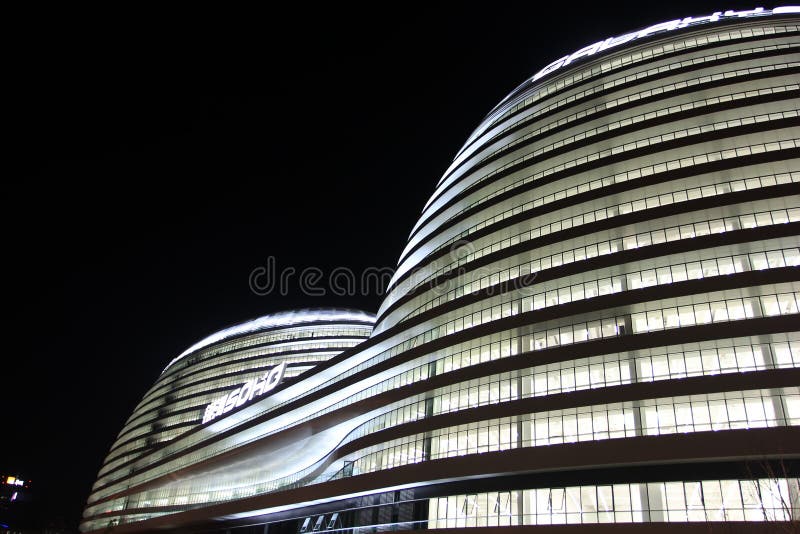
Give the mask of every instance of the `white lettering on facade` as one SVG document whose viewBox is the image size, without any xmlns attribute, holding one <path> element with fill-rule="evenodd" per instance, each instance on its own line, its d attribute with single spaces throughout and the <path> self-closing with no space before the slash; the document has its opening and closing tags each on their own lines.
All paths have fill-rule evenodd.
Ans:
<svg viewBox="0 0 800 534">
<path fill-rule="evenodd" d="M 202 423 L 206 423 L 221 415 L 227 413 L 236 407 L 242 406 L 247 402 L 272 390 L 279 384 L 285 374 L 286 364 L 285 362 L 273 367 L 270 371 L 259 378 L 254 378 L 248 381 L 240 387 L 214 400 L 206 408 Z"/>
</svg>

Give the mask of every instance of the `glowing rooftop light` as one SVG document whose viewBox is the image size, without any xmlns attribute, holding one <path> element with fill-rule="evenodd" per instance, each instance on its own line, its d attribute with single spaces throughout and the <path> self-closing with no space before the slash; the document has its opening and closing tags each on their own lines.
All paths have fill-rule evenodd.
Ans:
<svg viewBox="0 0 800 534">
<path fill-rule="evenodd" d="M 188 348 L 170 362 L 162 372 L 166 371 L 173 364 L 187 355 L 203 348 L 227 339 L 278 327 L 283 327 L 323 321 L 328 322 L 358 322 L 374 324 L 375 320 L 375 315 L 356 310 L 340 309 L 301 309 L 274 313 L 231 326 L 208 336 Z"/>
</svg>

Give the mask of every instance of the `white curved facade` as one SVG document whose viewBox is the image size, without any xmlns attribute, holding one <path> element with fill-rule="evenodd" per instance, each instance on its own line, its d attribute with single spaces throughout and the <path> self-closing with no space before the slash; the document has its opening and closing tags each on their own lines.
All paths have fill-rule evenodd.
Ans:
<svg viewBox="0 0 800 534">
<path fill-rule="evenodd" d="M 515 526 L 548 531 L 541 525 L 638 523 L 641 531 L 664 532 L 678 521 L 688 530 L 759 528 L 758 523 L 800 518 L 800 369 L 800 185 L 800 29 L 795 7 L 681 19 L 605 40 L 551 63 L 503 100 L 475 131 L 438 184 L 410 236 L 369 339 L 324 362 L 257 401 L 144 454 L 126 472 L 102 473 L 85 511 L 83 531 L 102 530 L 111 520 L 123 531 L 176 528 L 201 531 L 229 528 L 291 532 Z"/>
<path fill-rule="evenodd" d="M 207 415 L 215 402 L 241 390 L 242 386 L 252 381 L 256 384 L 270 377 L 270 371 L 280 371 L 280 382 L 291 383 L 295 377 L 368 339 L 375 316 L 357 310 L 335 309 L 305 309 L 275 313 L 231 326 L 205 338 L 188 349 L 170 363 L 136 408 L 119 434 L 99 472 L 93 495 L 98 495 L 98 488 L 106 487 L 157 461 L 165 455 L 165 446 L 183 452 L 182 441 L 195 442 L 225 427 L 231 419 L 244 420 L 258 412 L 257 406 L 270 391 L 257 392 L 220 406 L 220 413 Z M 228 484 L 240 483 L 238 475 L 228 480 Z M 268 384 L 272 389 L 279 384 Z"/>
</svg>

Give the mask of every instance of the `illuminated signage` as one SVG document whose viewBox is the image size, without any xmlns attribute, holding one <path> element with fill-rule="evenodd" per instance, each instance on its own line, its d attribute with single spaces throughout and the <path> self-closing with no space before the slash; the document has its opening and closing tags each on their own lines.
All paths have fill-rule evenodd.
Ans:
<svg viewBox="0 0 800 534">
<path fill-rule="evenodd" d="M 691 26 L 716 22 L 725 19 L 779 14 L 800 13 L 800 6 L 783 6 L 769 10 L 759 7 L 751 10 L 741 11 L 728 10 L 723 12 L 716 12 L 707 16 L 678 19 L 653 25 L 642 30 L 615 37 L 612 37 L 585 47 L 569 55 L 563 57 L 551 63 L 538 72 L 531 80 L 533 82 L 579 59 L 584 58 L 634 40 L 651 35 L 686 27 Z"/>
<path fill-rule="evenodd" d="M 206 407 L 204 417 L 202 422 L 205 423 L 232 410 L 233 408 L 241 406 L 247 402 L 272 390 L 279 384 L 283 377 L 286 367 L 286 363 L 284 362 L 273 368 L 270 371 L 259 378 L 254 378 L 248 381 L 240 387 L 216 399 Z"/>
</svg>

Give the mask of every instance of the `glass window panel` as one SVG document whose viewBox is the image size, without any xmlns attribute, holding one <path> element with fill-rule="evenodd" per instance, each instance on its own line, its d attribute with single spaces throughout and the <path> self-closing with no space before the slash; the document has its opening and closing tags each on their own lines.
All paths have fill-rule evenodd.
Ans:
<svg viewBox="0 0 800 534">
<path fill-rule="evenodd" d="M 747 229 L 751 228 L 756 227 L 755 217 L 751 214 L 747 214 L 739 217 L 739 224 L 741 224 L 741 227 Z"/>
<path fill-rule="evenodd" d="M 632 314 L 632 322 L 635 333 L 640 332 L 648 332 L 648 327 L 647 316 L 643 313 L 638 313 L 636 314 Z"/>
<path fill-rule="evenodd" d="M 694 431 L 706 431 L 711 429 L 710 424 L 710 418 L 708 404 L 705 400 L 691 403 L 692 411 L 692 415 L 694 422 Z"/>
<path fill-rule="evenodd" d="M 747 397 L 744 402 L 747 418 L 749 424 L 755 426 L 764 426 L 766 417 L 765 415 L 764 408 L 761 398 Z"/>
<path fill-rule="evenodd" d="M 677 227 L 673 227 L 671 228 L 667 228 L 665 231 L 667 241 L 672 241 L 679 240 L 680 238 L 680 232 L 678 228 Z"/>
<path fill-rule="evenodd" d="M 733 369 L 737 367 L 741 370 L 751 370 L 756 368 L 755 353 L 753 352 L 753 348 L 748 346 L 749 347 L 738 347 L 735 349 L 720 349 L 721 361 L 723 353 L 727 359 L 725 366 Z M 763 369 L 763 358 L 760 354 L 760 349 L 757 351 L 762 362 L 761 366 Z"/>
<path fill-rule="evenodd" d="M 756 226 L 765 226 L 773 224 L 773 220 L 770 212 L 763 212 L 761 213 L 755 214 L 756 222 Z"/>
<path fill-rule="evenodd" d="M 647 312 L 647 322 L 649 331 L 658 330 L 662 330 L 664 327 L 663 316 L 661 310 L 656 310 Z"/>
<path fill-rule="evenodd" d="M 576 388 L 581 389 L 588 387 L 590 383 L 589 380 L 589 368 L 586 366 L 582 366 L 575 369 L 575 378 Z"/>
<path fill-rule="evenodd" d="M 614 510 L 617 511 L 630 511 L 631 509 L 630 488 L 628 484 L 618 484 L 613 486 Z"/>
<path fill-rule="evenodd" d="M 721 233 L 725 231 L 725 227 L 723 219 L 716 219 L 709 222 L 710 229 L 709 227 L 711 233 Z"/>
<path fill-rule="evenodd" d="M 569 287 L 565 287 L 558 290 L 558 303 L 561 304 L 571 302 L 572 298 L 571 297 L 571 292 Z"/>
<path fill-rule="evenodd" d="M 672 278 L 674 282 L 678 282 L 687 280 L 689 276 L 686 269 L 686 265 L 682 264 L 680 265 L 672 266 L 670 267 Z"/>
<path fill-rule="evenodd" d="M 678 308 L 679 317 L 679 321 L 681 326 L 690 326 L 695 324 L 695 318 L 694 311 L 692 306 L 682 306 Z"/>
<path fill-rule="evenodd" d="M 675 432 L 675 420 L 674 407 L 671 405 L 659 405 L 657 408 L 659 427 L 660 433 L 670 433 Z"/>
<path fill-rule="evenodd" d="M 701 262 L 703 275 L 704 277 L 713 276 L 718 276 L 719 272 L 716 259 L 710 260 L 705 260 Z"/>
<path fill-rule="evenodd" d="M 699 351 L 689 351 L 685 353 L 685 359 L 688 376 L 695 376 L 701 374 L 703 369 L 702 364 L 702 360 Z"/>
<path fill-rule="evenodd" d="M 638 289 L 642 287 L 641 277 L 641 273 L 637 272 L 627 274 L 627 286 L 629 290 Z"/>
<path fill-rule="evenodd" d="M 773 346 L 773 353 L 776 365 L 779 366 L 791 366 L 793 362 L 793 357 L 791 349 L 788 343 L 781 343 Z"/>
<path fill-rule="evenodd" d="M 700 261 L 686 264 L 686 268 L 688 279 L 698 279 L 703 277 L 703 272 Z"/>
<path fill-rule="evenodd" d="M 790 293 L 784 293 L 777 296 L 780 309 L 782 314 L 794 314 L 798 313 L 798 310 L 794 294 Z"/>
<path fill-rule="evenodd" d="M 677 377 L 684 376 L 686 373 L 686 367 L 683 353 L 672 353 L 668 355 L 669 361 L 669 369 L 672 376 Z"/>
<path fill-rule="evenodd" d="M 718 270 L 720 275 L 724 275 L 733 274 L 735 271 L 735 269 L 732 257 L 725 257 L 717 260 Z"/>
<path fill-rule="evenodd" d="M 610 438 L 621 437 L 625 437 L 625 420 L 623 410 L 608 410 L 609 432 Z"/>
<path fill-rule="evenodd" d="M 570 326 L 560 328 L 560 344 L 573 344 L 573 328 L 574 327 Z"/>
<path fill-rule="evenodd" d="M 786 265 L 782 251 L 771 251 L 766 253 L 767 257 L 768 267 L 773 268 L 783 267 Z"/>
<path fill-rule="evenodd" d="M 592 298 L 599 295 L 599 291 L 598 286 L 596 281 L 592 281 L 584 283 L 585 294 L 585 298 Z"/>
<path fill-rule="evenodd" d="M 693 306 L 695 320 L 697 324 L 706 324 L 711 322 L 711 315 L 710 308 L 709 304 L 697 304 Z"/>
<path fill-rule="evenodd" d="M 602 333 L 603 337 L 609 337 L 617 335 L 616 323 L 614 318 L 602 319 Z"/>
<path fill-rule="evenodd" d="M 738 368 L 736 354 L 733 348 L 727 347 L 729 348 L 721 348 L 716 351 L 719 359 L 719 367 L 723 370 L 734 370 Z"/>
<path fill-rule="evenodd" d="M 750 264 L 752 269 L 757 270 L 765 269 L 769 267 L 765 253 L 751 253 L 749 256 Z"/>
<path fill-rule="evenodd" d="M 739 273 L 740 272 L 744 272 L 750 270 L 750 265 L 749 260 L 747 256 L 733 256 L 733 261 L 735 272 Z"/>
<path fill-rule="evenodd" d="M 693 428 L 693 422 L 691 406 L 689 403 L 677 403 L 674 405 L 675 415 L 675 420 L 678 432 L 691 432 Z"/>
<path fill-rule="evenodd" d="M 780 307 L 778 301 L 777 296 L 773 295 L 766 296 L 761 296 L 760 301 L 764 314 L 767 316 L 774 316 L 780 314 Z"/>
<path fill-rule="evenodd" d="M 728 412 L 724 400 L 708 401 L 708 410 L 711 417 L 712 430 L 723 430 L 728 428 Z"/>
<path fill-rule="evenodd" d="M 601 325 L 600 321 L 593 321 L 588 323 L 587 324 L 587 328 L 589 335 L 589 339 L 596 339 L 601 337 Z"/>
<path fill-rule="evenodd" d="M 614 510 L 614 499 L 612 486 L 597 486 L 597 505 L 599 511 L 610 512 Z"/>
<path fill-rule="evenodd" d="M 643 287 L 648 287 L 653 286 L 657 284 L 657 278 L 655 270 L 647 270 L 642 272 L 641 277 L 642 275 L 642 283 Z"/>
<path fill-rule="evenodd" d="M 672 283 L 672 275 L 670 267 L 663 267 L 658 269 L 657 270 L 657 280 L 658 284 L 665 284 Z"/>
<path fill-rule="evenodd" d="M 679 312 L 677 308 L 668 308 L 663 310 L 663 314 L 664 328 L 676 328 L 680 326 Z"/>
<path fill-rule="evenodd" d="M 668 482 L 664 484 L 667 510 L 685 510 L 684 490 L 684 486 L 682 482 Z"/>
<path fill-rule="evenodd" d="M 552 512 L 560 512 L 564 510 L 565 502 L 565 492 L 564 488 L 555 488 L 550 490 L 550 494 L 549 498 L 548 507 Z"/>
<path fill-rule="evenodd" d="M 583 284 L 579 284 L 571 286 L 571 300 L 581 300 L 585 298 L 584 288 Z"/>
<path fill-rule="evenodd" d="M 577 325 L 574 329 L 574 342 L 581 342 L 589 340 L 589 333 L 585 326 L 586 325 Z"/>
<path fill-rule="evenodd" d="M 665 355 L 652 356 L 652 363 L 653 373 L 654 377 L 662 379 L 669 375 L 669 366 L 667 358 Z"/>
<path fill-rule="evenodd" d="M 734 510 L 742 507 L 742 498 L 739 483 L 737 480 L 722 480 L 720 482 L 723 505 L 727 510 Z M 728 520 L 732 520 L 730 516 L 728 516 Z"/>
</svg>

